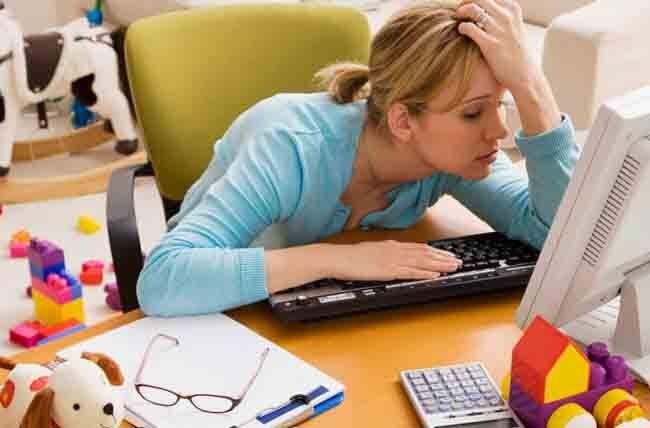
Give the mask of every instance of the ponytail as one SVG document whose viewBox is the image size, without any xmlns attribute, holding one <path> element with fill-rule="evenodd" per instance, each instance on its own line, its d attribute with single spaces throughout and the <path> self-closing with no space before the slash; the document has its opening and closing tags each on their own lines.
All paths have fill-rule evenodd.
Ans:
<svg viewBox="0 0 650 428">
<path fill-rule="evenodd" d="M 369 68 L 365 65 L 357 63 L 345 62 L 329 65 L 318 71 L 315 76 L 316 81 L 321 89 L 325 89 L 336 102 L 340 104 L 346 104 L 362 98 L 368 98 L 370 91 L 369 82 Z"/>
</svg>

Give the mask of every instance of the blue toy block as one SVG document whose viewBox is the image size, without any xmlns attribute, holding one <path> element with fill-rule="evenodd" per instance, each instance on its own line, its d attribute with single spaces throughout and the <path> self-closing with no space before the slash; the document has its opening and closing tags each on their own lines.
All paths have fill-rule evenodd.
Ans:
<svg viewBox="0 0 650 428">
<path fill-rule="evenodd" d="M 65 271 L 65 264 L 64 262 L 49 266 L 44 269 L 40 266 L 30 263 L 30 270 L 31 276 L 39 279 L 44 282 L 47 282 L 48 275 L 52 274 L 56 274 L 62 276 L 60 272 Z"/>
<path fill-rule="evenodd" d="M 66 336 L 82 330 L 86 328 L 87 327 L 83 324 L 78 324 L 71 328 L 60 332 L 54 335 L 44 338 L 38 342 L 38 346 L 48 343 L 52 341 Z"/>
</svg>

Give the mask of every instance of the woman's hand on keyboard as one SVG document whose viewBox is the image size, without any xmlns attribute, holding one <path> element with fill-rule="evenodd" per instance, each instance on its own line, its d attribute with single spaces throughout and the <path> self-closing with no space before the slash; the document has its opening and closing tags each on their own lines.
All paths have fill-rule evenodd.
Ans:
<svg viewBox="0 0 650 428">
<path fill-rule="evenodd" d="M 434 248 L 426 244 L 416 243 L 406 243 L 395 241 L 382 241 L 378 242 L 365 242 L 349 245 L 340 245 L 334 254 L 335 259 L 333 277 L 346 280 L 377 280 L 412 279 L 424 279 L 437 278 L 442 273 L 452 272 L 456 271 L 462 262 L 451 253 Z"/>
</svg>

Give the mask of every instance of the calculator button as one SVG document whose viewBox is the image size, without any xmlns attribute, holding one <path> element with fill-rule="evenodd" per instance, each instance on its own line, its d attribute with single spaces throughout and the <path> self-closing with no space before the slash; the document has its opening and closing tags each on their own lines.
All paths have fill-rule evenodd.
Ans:
<svg viewBox="0 0 650 428">
<path fill-rule="evenodd" d="M 435 413 L 437 411 L 437 407 L 435 406 L 425 406 L 425 411 L 426 413 L 431 414 Z"/>
<path fill-rule="evenodd" d="M 464 402 L 464 407 L 468 409 L 474 408 L 475 407 L 475 403 L 469 400 Z"/>
<path fill-rule="evenodd" d="M 424 379 L 422 378 L 415 378 L 411 380 L 411 383 L 414 385 L 422 385 L 426 383 Z"/>
<path fill-rule="evenodd" d="M 471 393 L 470 398 L 473 401 L 477 401 L 482 399 L 482 395 L 480 394 L 472 394 Z"/>
<path fill-rule="evenodd" d="M 433 394 L 438 398 L 448 397 L 449 395 L 449 393 L 445 390 L 440 390 L 442 391 L 437 391 Z"/>
<path fill-rule="evenodd" d="M 466 371 L 467 371 L 465 367 L 457 367 L 452 369 L 452 371 L 457 375 L 461 373 L 466 373 Z"/>
<path fill-rule="evenodd" d="M 456 380 L 455 376 L 452 374 L 445 374 L 447 375 L 443 375 L 443 379 L 448 382 L 452 382 Z"/>
<path fill-rule="evenodd" d="M 469 398 L 465 395 L 457 395 L 459 396 L 455 396 L 455 401 L 459 402 L 463 402 L 467 400 Z"/>
<path fill-rule="evenodd" d="M 484 378 L 480 378 L 482 379 L 478 379 L 474 382 L 479 385 L 488 385 L 489 383 L 488 379 Z"/>
<path fill-rule="evenodd" d="M 469 393 L 470 394 L 474 394 L 479 392 L 478 388 L 474 386 L 470 386 L 465 388 L 465 392 Z"/>
<path fill-rule="evenodd" d="M 494 406 L 501 405 L 501 400 L 497 398 L 494 398 L 489 401 L 490 404 Z"/>
<path fill-rule="evenodd" d="M 488 403 L 484 398 L 483 400 L 482 398 L 475 403 L 480 407 L 485 407 L 489 404 Z"/>
<path fill-rule="evenodd" d="M 452 372 L 452 370 L 448 368 L 441 368 L 443 369 L 439 369 L 439 374 L 443 376 L 446 375 L 451 374 Z"/>
<path fill-rule="evenodd" d="M 414 387 L 417 392 L 426 392 L 428 391 L 428 387 L 425 385 L 418 385 Z"/>
<path fill-rule="evenodd" d="M 439 382 L 440 378 L 436 375 L 432 374 L 425 374 L 424 376 L 427 382 L 432 383 L 434 383 Z"/>
<path fill-rule="evenodd" d="M 457 374 L 457 378 L 460 380 L 470 379 L 471 375 L 468 373 L 460 373 L 462 374 Z"/>
<path fill-rule="evenodd" d="M 433 383 L 435 384 L 431 384 L 429 387 L 432 391 L 436 391 L 443 390 L 445 389 L 444 385 L 443 385 L 439 383 Z"/>
<path fill-rule="evenodd" d="M 482 372 L 472 372 L 470 375 L 472 379 L 481 379 L 485 378 L 485 377 Z"/>
<path fill-rule="evenodd" d="M 453 408 L 450 405 L 446 404 L 442 404 L 439 406 L 439 410 L 442 412 L 446 412 L 451 410 Z"/>
<path fill-rule="evenodd" d="M 442 404 L 450 404 L 454 401 L 450 398 L 448 397 L 442 397 L 444 398 L 440 398 L 439 402 Z"/>
<path fill-rule="evenodd" d="M 434 406 L 436 404 L 436 400 L 429 398 L 430 399 L 426 399 L 422 400 L 422 403 L 426 406 Z"/>
<path fill-rule="evenodd" d="M 458 382 L 449 382 L 445 385 L 449 388 L 458 388 L 460 385 L 460 383 Z"/>
<path fill-rule="evenodd" d="M 464 390 L 461 388 L 454 388 L 450 389 L 451 394 L 455 396 L 462 395 L 464 395 Z"/>
<path fill-rule="evenodd" d="M 459 410 L 464 409 L 464 405 L 461 403 L 456 402 L 452 404 L 452 408 L 455 410 Z"/>
<path fill-rule="evenodd" d="M 415 379 L 421 377 L 421 373 L 417 372 L 410 372 L 406 374 L 409 379 Z"/>
<path fill-rule="evenodd" d="M 463 380 L 461 383 L 462 386 L 465 387 L 470 387 L 475 385 L 474 382 L 474 381 L 467 379 L 469 380 Z"/>
<path fill-rule="evenodd" d="M 422 392 L 418 394 L 421 400 L 422 399 L 429 399 L 433 397 L 433 394 L 430 392 Z"/>
<path fill-rule="evenodd" d="M 479 388 L 480 392 L 485 392 L 483 393 L 491 392 L 492 390 L 492 388 L 488 385 L 481 385 Z"/>
<path fill-rule="evenodd" d="M 498 398 L 496 394 L 494 392 L 490 392 L 485 394 L 484 393 L 484 398 L 488 399 L 489 400 L 496 398 Z"/>
</svg>

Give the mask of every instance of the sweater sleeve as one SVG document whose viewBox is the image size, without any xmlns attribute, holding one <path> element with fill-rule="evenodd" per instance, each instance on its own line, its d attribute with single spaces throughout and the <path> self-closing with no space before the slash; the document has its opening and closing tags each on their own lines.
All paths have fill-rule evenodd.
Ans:
<svg viewBox="0 0 650 428">
<path fill-rule="evenodd" d="M 527 177 L 513 166 L 508 157 L 501 151 L 496 161 L 492 166 L 491 174 L 486 178 L 478 181 L 463 180 L 458 177 L 447 177 L 443 192 L 450 194 L 485 221 L 497 231 L 504 233 L 512 238 L 527 242 L 536 248 L 541 249 L 552 224 L 554 217 L 568 184 L 580 154 L 580 148 L 575 142 L 575 135 L 573 126 L 568 116 L 564 116 L 559 127 L 539 135 L 526 137 L 519 131 L 515 137 L 516 143 L 526 161 Z"/>
<path fill-rule="evenodd" d="M 176 316 L 218 312 L 267 298 L 264 248 L 246 248 L 268 225 L 286 220 L 295 211 L 301 188 L 302 170 L 299 157 L 290 135 L 278 130 L 264 132 L 246 142 L 223 176 L 212 185 L 194 209 L 184 217 L 174 229 L 167 233 L 149 255 L 138 281 L 137 292 L 141 308 L 147 315 L 164 316 Z"/>
</svg>

